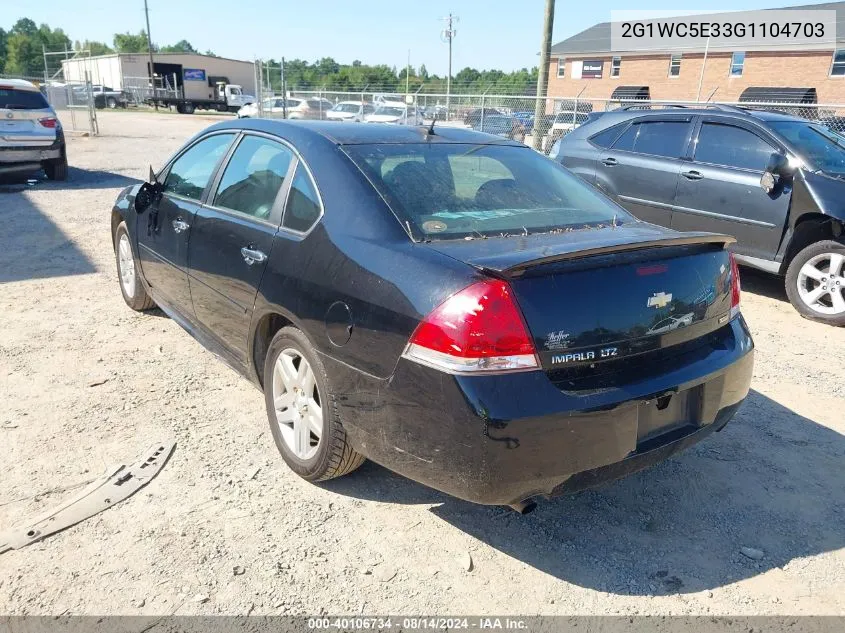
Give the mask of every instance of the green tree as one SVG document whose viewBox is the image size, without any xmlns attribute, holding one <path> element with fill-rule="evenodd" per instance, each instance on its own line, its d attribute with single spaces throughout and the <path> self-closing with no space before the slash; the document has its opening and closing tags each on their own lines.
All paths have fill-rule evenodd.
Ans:
<svg viewBox="0 0 845 633">
<path fill-rule="evenodd" d="M 178 53 L 198 53 L 191 44 L 187 40 L 183 39 L 175 44 L 161 47 L 160 52 Z"/>
<path fill-rule="evenodd" d="M 209 49 L 205 51 L 204 55 L 214 57 L 219 57 L 214 52 Z"/>
<path fill-rule="evenodd" d="M 114 49 L 102 42 L 85 40 L 83 43 L 77 40 L 74 44 L 74 51 L 86 51 L 91 53 L 89 54 L 93 56 L 104 55 L 114 53 Z"/>
<path fill-rule="evenodd" d="M 4 71 L 6 61 L 7 53 L 7 47 L 8 33 L 4 29 L 0 28 L 0 72 Z"/>
<path fill-rule="evenodd" d="M 124 33 L 118 33 L 114 35 L 113 42 L 114 48 L 121 53 L 140 53 L 148 51 L 147 35 L 145 30 L 141 30 L 138 34 L 133 34 L 128 32 Z M 152 50 L 158 52 L 158 47 L 153 43 Z"/>
<path fill-rule="evenodd" d="M 5 59 L 3 65 L 4 72 L 11 74 L 17 74 L 27 76 L 41 76 L 44 70 L 43 51 L 60 51 L 71 47 L 71 41 L 61 29 L 51 29 L 46 23 L 38 26 L 31 20 L 27 18 L 20 18 L 5 37 Z"/>
</svg>

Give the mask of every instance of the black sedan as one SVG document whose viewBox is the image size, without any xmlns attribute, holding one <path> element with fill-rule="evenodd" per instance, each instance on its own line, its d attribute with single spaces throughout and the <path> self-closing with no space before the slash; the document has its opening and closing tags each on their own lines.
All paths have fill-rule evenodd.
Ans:
<svg viewBox="0 0 845 633">
<path fill-rule="evenodd" d="M 534 497 L 574 491 L 634 471 L 662 459 L 725 426 L 749 392 L 754 346 L 740 311 L 737 268 L 725 247 L 731 238 L 707 233 L 681 233 L 640 222 L 554 162 L 519 143 L 465 129 L 259 120 L 220 122 L 192 139 L 147 183 L 125 189 L 112 211 L 112 229 L 121 291 L 128 306 L 139 311 L 157 306 L 264 391 L 272 435 L 287 465 L 307 480 L 320 481 L 349 473 L 369 458 L 411 478 L 464 499 L 525 509 Z"/>
</svg>

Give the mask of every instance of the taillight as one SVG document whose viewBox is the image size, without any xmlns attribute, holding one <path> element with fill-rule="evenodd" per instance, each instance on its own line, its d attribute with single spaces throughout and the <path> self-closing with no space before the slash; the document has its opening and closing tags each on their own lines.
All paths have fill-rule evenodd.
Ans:
<svg viewBox="0 0 845 633">
<path fill-rule="evenodd" d="M 44 127 L 54 129 L 58 126 L 58 119 L 54 117 L 46 117 L 44 118 L 38 119 L 39 124 Z"/>
<path fill-rule="evenodd" d="M 733 253 L 730 253 L 731 279 L 731 310 L 730 314 L 731 318 L 735 317 L 740 311 L 740 298 L 741 292 L 739 271 L 737 262 Z"/>
<path fill-rule="evenodd" d="M 499 279 L 478 282 L 456 293 L 432 311 L 416 328 L 404 353 L 405 358 L 451 373 L 468 373 L 512 371 L 535 369 L 539 367 L 534 344 L 507 283 Z"/>
</svg>

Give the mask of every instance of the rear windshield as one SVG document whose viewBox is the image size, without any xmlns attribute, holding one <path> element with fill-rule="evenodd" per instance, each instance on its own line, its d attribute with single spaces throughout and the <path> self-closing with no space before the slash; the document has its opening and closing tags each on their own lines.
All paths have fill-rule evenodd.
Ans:
<svg viewBox="0 0 845 633">
<path fill-rule="evenodd" d="M 459 239 L 470 237 L 540 233 L 635 221 L 632 217 L 557 164 L 527 147 L 465 144 L 421 143 L 417 144 L 348 145 L 345 150 L 379 190 L 400 220 L 412 226 L 414 235 L 424 235 L 425 239 Z"/>
<path fill-rule="evenodd" d="M 41 92 L 4 87 L 0 87 L 0 108 L 11 109 L 45 109 L 50 107 Z"/>
</svg>

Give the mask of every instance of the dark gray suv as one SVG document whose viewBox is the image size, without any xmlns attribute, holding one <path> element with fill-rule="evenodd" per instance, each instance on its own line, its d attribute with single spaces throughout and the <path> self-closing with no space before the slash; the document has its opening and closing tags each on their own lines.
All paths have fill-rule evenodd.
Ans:
<svg viewBox="0 0 845 633">
<path fill-rule="evenodd" d="M 785 277 L 787 296 L 798 311 L 805 317 L 835 325 L 845 324 L 845 139 L 817 122 L 774 112 L 715 105 L 707 108 L 668 107 L 658 110 L 629 107 L 596 116 L 558 141 L 550 155 L 645 221 L 683 231 L 704 230 L 734 235 L 738 240 L 734 248 L 739 262 Z"/>
</svg>

